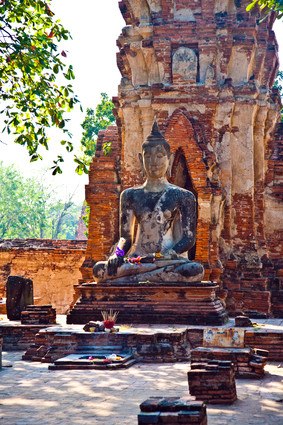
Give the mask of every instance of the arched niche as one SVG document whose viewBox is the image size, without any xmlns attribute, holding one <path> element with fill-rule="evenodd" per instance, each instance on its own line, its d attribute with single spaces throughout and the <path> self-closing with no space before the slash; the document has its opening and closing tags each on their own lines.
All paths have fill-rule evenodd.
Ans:
<svg viewBox="0 0 283 425">
<path fill-rule="evenodd" d="M 172 169 L 172 175 L 171 182 L 176 185 L 190 191 L 195 195 L 197 203 L 197 216 L 198 214 L 198 196 L 197 192 L 194 187 L 188 168 L 187 163 L 184 152 L 180 147 L 175 153 L 174 161 Z M 196 243 L 188 253 L 188 257 L 191 261 L 195 259 L 196 249 Z"/>
<path fill-rule="evenodd" d="M 197 124 L 187 116 L 190 113 L 182 108 L 177 108 L 167 121 L 165 125 L 165 139 L 169 142 L 171 149 L 175 156 L 172 171 L 172 182 L 190 190 L 196 195 L 198 206 L 197 238 L 195 252 L 189 254 L 204 265 L 206 272 L 205 277 L 209 278 L 211 270 L 211 254 L 210 250 L 211 230 L 211 200 L 212 194 L 211 189 L 208 185 L 208 173 L 206 164 L 204 160 L 204 149 L 206 154 L 206 148 L 201 135 L 201 130 Z"/>
</svg>

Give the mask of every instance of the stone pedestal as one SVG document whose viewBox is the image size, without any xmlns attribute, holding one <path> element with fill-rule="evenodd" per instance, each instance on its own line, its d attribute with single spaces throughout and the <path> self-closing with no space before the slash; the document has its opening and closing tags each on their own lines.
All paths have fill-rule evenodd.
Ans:
<svg viewBox="0 0 283 425">
<path fill-rule="evenodd" d="M 218 286 L 211 282 L 203 282 L 191 284 L 177 283 L 165 283 L 120 284 L 106 283 L 94 284 L 96 283 L 75 286 L 76 296 L 77 301 L 67 316 L 67 324 L 84 324 L 91 320 L 102 320 L 101 311 L 108 311 L 110 310 L 119 311 L 118 323 L 174 324 L 215 325 L 222 325 L 228 318 L 227 314 L 215 292 Z"/>
</svg>

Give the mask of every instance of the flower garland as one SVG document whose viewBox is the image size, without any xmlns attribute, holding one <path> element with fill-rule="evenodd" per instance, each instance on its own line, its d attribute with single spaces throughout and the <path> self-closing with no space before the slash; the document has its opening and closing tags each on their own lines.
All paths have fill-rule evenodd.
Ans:
<svg viewBox="0 0 283 425">
<path fill-rule="evenodd" d="M 135 264 L 142 266 L 141 262 L 142 263 L 155 262 L 156 260 L 164 257 L 165 256 L 160 253 L 155 253 L 151 255 L 143 257 L 140 256 L 136 257 L 126 257 L 125 254 L 124 250 L 123 250 L 118 247 L 117 246 L 115 253 L 118 256 L 123 258 L 124 263 Z"/>
<path fill-rule="evenodd" d="M 136 257 L 124 257 L 124 263 L 137 264 L 141 266 L 142 266 L 141 263 L 142 257 L 140 256 Z"/>
</svg>

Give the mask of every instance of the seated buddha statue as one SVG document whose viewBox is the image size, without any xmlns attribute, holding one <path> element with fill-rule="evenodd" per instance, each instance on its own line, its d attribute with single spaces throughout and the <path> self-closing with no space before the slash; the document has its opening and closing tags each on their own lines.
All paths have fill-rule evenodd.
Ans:
<svg viewBox="0 0 283 425">
<path fill-rule="evenodd" d="M 106 261 L 97 262 L 94 266 L 93 273 L 96 282 L 130 283 L 153 282 L 167 282 L 174 283 L 199 282 L 203 279 L 204 270 L 201 264 L 188 260 L 188 251 L 194 246 L 196 238 L 196 198 L 190 191 L 169 183 L 166 174 L 170 177 L 173 158 L 169 145 L 160 132 L 157 124 L 155 121 L 151 133 L 142 146 L 142 152 L 139 156 L 143 172 L 146 178 L 143 185 L 126 189 L 121 193 L 120 202 L 119 230 L 120 236 L 115 253 Z"/>
</svg>

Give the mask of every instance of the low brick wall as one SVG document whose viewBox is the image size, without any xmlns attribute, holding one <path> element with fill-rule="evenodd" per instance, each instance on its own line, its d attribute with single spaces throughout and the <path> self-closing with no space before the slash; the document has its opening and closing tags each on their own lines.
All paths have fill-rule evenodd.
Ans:
<svg viewBox="0 0 283 425">
<path fill-rule="evenodd" d="M 245 333 L 245 345 L 250 347 L 254 347 L 260 349 L 267 350 L 269 354 L 268 355 L 268 359 L 270 360 L 283 361 L 283 332 L 280 330 L 267 330 L 263 329 L 258 331 L 248 330 Z"/>
<path fill-rule="evenodd" d="M 99 332 L 84 332 L 80 326 L 75 329 L 54 327 L 54 330 L 49 326 L 48 330 L 44 328 L 36 334 L 31 345 L 27 350 L 23 357 L 24 360 L 40 361 L 47 363 L 52 363 L 58 359 L 74 353 L 92 350 L 96 347 L 112 347 L 114 353 L 118 349 L 134 354 L 135 359 L 147 363 L 154 363 L 184 361 L 188 361 L 189 357 L 189 345 L 187 339 L 187 335 L 185 330 L 167 331 L 141 331 L 128 330 L 115 333 Z M 1 324 L 0 326 L 0 336 L 1 334 Z"/>
<path fill-rule="evenodd" d="M 2 338 L 3 344 L 3 350 L 8 351 L 12 351 L 25 350 L 29 349 L 32 344 L 34 344 L 36 336 L 40 330 L 48 327 L 53 325 L 20 325 L 20 323 L 16 324 L 14 321 L 13 324 L 6 324 L 0 325 L 0 341 Z"/>
<path fill-rule="evenodd" d="M 87 241 L 65 240 L 31 239 L 15 239 L 13 240 L 0 240 L 0 300 L 4 295 L 4 289 L 9 275 L 17 275 L 29 278 L 33 281 L 35 302 L 38 304 L 51 304 L 56 310 L 58 314 L 64 314 L 73 300 L 73 287 L 81 277 L 80 268 L 84 261 Z"/>
<path fill-rule="evenodd" d="M 249 347 L 253 349 L 260 349 L 268 351 L 268 360 L 273 361 L 283 361 L 283 330 L 263 329 L 245 329 L 244 346 Z M 193 349 L 199 347 L 203 346 L 203 337 L 204 329 L 200 328 L 188 328 L 187 333 L 187 337 L 190 344 Z"/>
</svg>

